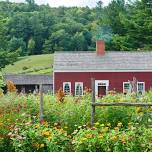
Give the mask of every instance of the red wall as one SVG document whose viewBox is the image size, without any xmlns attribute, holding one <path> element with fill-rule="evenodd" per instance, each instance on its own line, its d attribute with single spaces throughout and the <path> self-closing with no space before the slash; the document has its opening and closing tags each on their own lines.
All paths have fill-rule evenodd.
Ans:
<svg viewBox="0 0 152 152">
<path fill-rule="evenodd" d="M 63 82 L 71 82 L 71 86 L 72 92 L 74 95 L 75 83 L 76 82 L 83 82 L 84 87 L 91 88 L 91 78 L 95 78 L 95 80 L 109 80 L 109 90 L 113 90 L 115 88 L 116 91 L 121 92 L 123 91 L 123 82 L 127 82 L 128 80 L 132 80 L 135 76 L 137 80 L 141 82 L 145 82 L 145 89 L 148 90 L 151 88 L 152 88 L 152 72 L 55 72 L 54 75 L 54 88 L 55 92 L 61 88 L 62 86 L 63 88 Z"/>
</svg>

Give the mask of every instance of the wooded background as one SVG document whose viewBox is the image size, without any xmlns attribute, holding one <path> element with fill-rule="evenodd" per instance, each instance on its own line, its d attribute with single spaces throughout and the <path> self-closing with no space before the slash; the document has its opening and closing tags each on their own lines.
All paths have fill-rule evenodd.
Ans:
<svg viewBox="0 0 152 152">
<path fill-rule="evenodd" d="M 52 8 L 48 5 L 37 5 L 34 0 L 26 0 L 26 3 L 22 3 L 0 2 L 0 62 L 1 68 L 10 63 L 14 62 L 18 56 L 32 55 L 39 54 L 52 53 L 55 51 L 70 51 L 95 50 L 95 42 L 97 39 L 101 39 L 105 41 L 107 50 L 125 51 L 129 51 L 152 50 L 152 0 L 142 0 L 130 1 L 126 3 L 124 0 L 112 0 L 108 6 L 103 6 L 102 1 L 98 2 L 95 8 L 83 7 L 64 7 Z"/>
</svg>

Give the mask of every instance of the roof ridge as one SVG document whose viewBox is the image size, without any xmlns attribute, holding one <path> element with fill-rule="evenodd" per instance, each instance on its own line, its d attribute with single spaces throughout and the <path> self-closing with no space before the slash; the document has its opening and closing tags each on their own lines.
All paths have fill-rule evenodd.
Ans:
<svg viewBox="0 0 152 152">
<path fill-rule="evenodd" d="M 152 50 L 146 51 L 142 50 L 144 51 L 113 51 L 109 50 L 105 52 L 108 53 L 152 53 Z M 54 52 L 55 54 L 62 53 L 94 53 L 97 51 L 58 51 Z"/>
</svg>

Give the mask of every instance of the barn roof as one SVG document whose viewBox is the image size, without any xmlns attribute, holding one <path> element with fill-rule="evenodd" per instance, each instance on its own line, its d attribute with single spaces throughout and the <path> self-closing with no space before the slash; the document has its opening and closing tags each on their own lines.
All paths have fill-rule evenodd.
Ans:
<svg viewBox="0 0 152 152">
<path fill-rule="evenodd" d="M 121 52 L 117 51 L 109 51 L 104 54 L 106 55 L 100 56 L 96 55 L 96 52 L 91 51 L 75 52 L 56 52 L 54 55 L 54 71 L 57 72 L 77 72 L 75 71 L 85 72 L 90 71 L 88 72 L 95 71 L 121 71 L 148 71 L 152 72 L 152 51 L 142 52 L 129 52 L 125 51 Z"/>
<path fill-rule="evenodd" d="M 9 80 L 13 81 L 15 85 L 23 85 L 38 84 L 53 84 L 53 80 L 52 76 L 48 75 L 5 75 L 4 77 L 5 81 Z"/>
</svg>

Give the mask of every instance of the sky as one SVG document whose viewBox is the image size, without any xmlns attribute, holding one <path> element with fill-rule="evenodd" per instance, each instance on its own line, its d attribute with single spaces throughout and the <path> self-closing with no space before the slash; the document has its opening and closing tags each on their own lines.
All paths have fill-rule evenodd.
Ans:
<svg viewBox="0 0 152 152">
<path fill-rule="evenodd" d="M 69 7 L 70 6 L 81 6 L 81 7 L 85 6 L 94 7 L 96 6 L 96 2 L 100 1 L 98 0 L 36 0 L 34 1 L 38 4 L 48 4 L 52 7 L 65 6 Z M 108 4 L 111 0 L 102 0 L 102 1 L 104 5 L 104 6 Z M 10 0 L 8 1 L 15 2 L 25 2 L 25 0 Z"/>
</svg>

